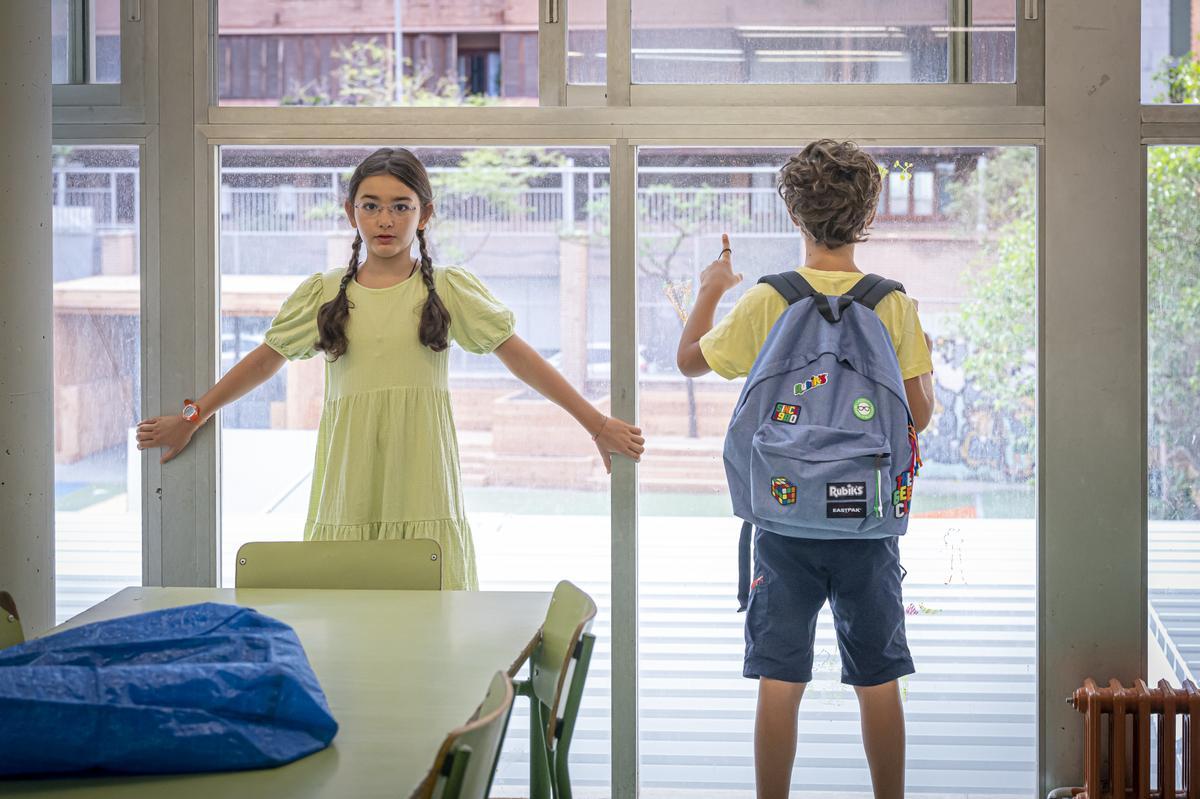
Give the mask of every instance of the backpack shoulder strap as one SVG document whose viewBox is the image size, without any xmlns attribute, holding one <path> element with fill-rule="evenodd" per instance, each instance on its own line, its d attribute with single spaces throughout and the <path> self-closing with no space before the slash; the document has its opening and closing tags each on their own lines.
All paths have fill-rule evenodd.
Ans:
<svg viewBox="0 0 1200 799">
<path fill-rule="evenodd" d="M 789 271 L 760 278 L 759 283 L 766 283 L 772 286 L 791 305 L 803 299 L 814 296 L 816 292 L 808 282 L 794 270 Z"/>
<path fill-rule="evenodd" d="M 854 285 L 847 294 L 857 301 L 873 311 L 880 301 L 890 293 L 894 291 L 906 292 L 903 285 L 897 281 L 886 279 L 876 274 L 867 274 Z"/>
</svg>

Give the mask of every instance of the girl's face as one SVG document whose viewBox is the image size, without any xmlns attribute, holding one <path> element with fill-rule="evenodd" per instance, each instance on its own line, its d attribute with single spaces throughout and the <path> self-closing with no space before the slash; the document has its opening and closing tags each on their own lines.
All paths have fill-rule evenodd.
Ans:
<svg viewBox="0 0 1200 799">
<path fill-rule="evenodd" d="M 432 204 L 421 207 L 417 192 L 390 173 L 366 177 L 360 184 L 355 197 L 345 204 L 345 211 L 352 226 L 358 229 L 371 255 L 386 260 L 410 252 L 418 229 L 423 229 L 433 211 Z"/>
</svg>

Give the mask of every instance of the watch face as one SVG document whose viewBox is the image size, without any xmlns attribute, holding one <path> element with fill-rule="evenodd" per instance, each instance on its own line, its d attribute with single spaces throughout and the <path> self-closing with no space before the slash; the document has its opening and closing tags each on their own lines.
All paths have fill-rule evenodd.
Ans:
<svg viewBox="0 0 1200 799">
<path fill-rule="evenodd" d="M 183 410 L 183 415 L 186 420 L 190 421 L 196 418 L 198 414 L 197 408 L 192 405 L 186 405 Z"/>
</svg>

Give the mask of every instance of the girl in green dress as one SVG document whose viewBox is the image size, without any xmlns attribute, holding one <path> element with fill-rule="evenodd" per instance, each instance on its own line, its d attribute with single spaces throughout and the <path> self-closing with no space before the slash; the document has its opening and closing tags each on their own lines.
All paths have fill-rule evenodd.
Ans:
<svg viewBox="0 0 1200 799">
<path fill-rule="evenodd" d="M 185 401 L 184 412 L 141 421 L 136 433 L 138 449 L 165 448 L 161 461 L 169 461 L 185 448 L 198 428 L 218 410 L 269 379 L 287 361 L 322 354 L 326 360 L 324 399 L 304 538 L 308 540 L 355 540 L 421 537 L 437 539 L 443 551 L 443 588 L 474 589 L 477 585 L 474 550 L 461 493 L 459 459 L 448 385 L 448 348 L 451 340 L 473 353 L 495 353 L 514 375 L 570 413 L 592 437 L 608 471 L 612 452 L 639 460 L 645 445 L 639 429 L 597 410 L 514 331 L 514 317 L 473 274 L 459 267 L 435 267 L 428 253 L 425 228 L 434 212 L 432 190 L 424 165 L 408 150 L 383 148 L 373 153 L 357 167 L 350 181 L 344 212 L 357 232 L 348 267 L 308 277 L 285 302 L 260 345 L 238 363 L 197 402 Z M 410 255 L 415 238 L 421 257 Z"/>
</svg>

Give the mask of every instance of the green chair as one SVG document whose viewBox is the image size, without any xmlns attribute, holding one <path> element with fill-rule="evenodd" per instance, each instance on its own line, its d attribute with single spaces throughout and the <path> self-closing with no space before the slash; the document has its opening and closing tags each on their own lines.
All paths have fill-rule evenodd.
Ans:
<svg viewBox="0 0 1200 799">
<path fill-rule="evenodd" d="M 442 581 L 440 545 L 435 540 L 418 538 L 398 540 L 340 541 L 255 542 L 245 544 L 238 550 L 235 583 L 236 588 L 386 589 L 395 590 L 441 590 Z"/>
<path fill-rule="evenodd" d="M 24 634 L 15 602 L 10 594 L 4 591 L 0 591 L 0 650 L 24 642 Z"/>
<path fill-rule="evenodd" d="M 489 793 L 514 700 L 513 683 L 505 672 L 499 670 L 493 677 L 484 700 L 467 724 L 450 732 L 438 752 L 432 770 L 412 794 L 413 799 L 486 799 Z"/>
<path fill-rule="evenodd" d="M 562 581 L 556 587 L 548 609 L 540 640 L 530 658 L 530 679 L 514 682 L 516 693 L 530 698 L 530 799 L 572 799 L 567 758 L 596 637 L 588 632 L 596 614 L 596 605 L 590 596 L 568 581 Z"/>
</svg>

